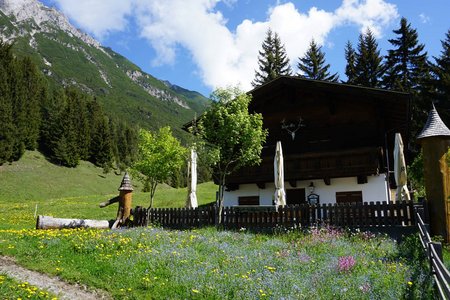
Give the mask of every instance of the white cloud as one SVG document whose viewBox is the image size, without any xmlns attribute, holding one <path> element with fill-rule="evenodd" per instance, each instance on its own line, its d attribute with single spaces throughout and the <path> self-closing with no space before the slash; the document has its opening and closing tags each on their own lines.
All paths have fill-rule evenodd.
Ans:
<svg viewBox="0 0 450 300">
<path fill-rule="evenodd" d="M 126 27 L 127 23 L 126 16 L 131 13 L 132 5 L 131 1 L 115 0 L 101 1 L 83 0 L 53 0 L 58 3 L 63 12 L 71 19 L 75 21 L 81 28 L 91 33 L 100 39 L 112 31 L 123 31 Z"/>
<path fill-rule="evenodd" d="M 376 37 L 381 37 L 383 28 L 387 25 L 394 19 L 398 17 L 396 6 L 383 0 L 367 0 L 363 1 L 355 0 L 344 0 L 342 5 L 335 12 L 336 22 L 336 26 L 347 23 L 359 25 L 363 31 L 369 27 Z"/>
<path fill-rule="evenodd" d="M 419 15 L 421 22 L 425 24 L 429 22 L 430 21 L 430 17 L 426 15 L 423 13 L 419 14 Z"/>
<path fill-rule="evenodd" d="M 176 63 L 177 49 L 184 48 L 190 53 L 204 83 L 211 88 L 240 83 L 244 89 L 250 88 L 250 83 L 254 76 L 254 71 L 257 67 L 257 56 L 267 29 L 271 28 L 279 34 L 286 47 L 291 63 L 295 64 L 299 56 L 303 56 L 312 38 L 320 45 L 330 44 L 327 38 L 330 32 L 338 27 L 350 25 L 356 26 L 363 30 L 370 28 L 377 37 L 381 36 L 384 28 L 398 16 L 396 6 L 383 0 L 343 0 L 342 5 L 334 11 L 327 11 L 313 7 L 307 12 L 300 12 L 292 2 L 282 3 L 269 8 L 266 19 L 258 21 L 244 20 L 235 28 L 227 28 L 227 21 L 215 5 L 221 0 L 194 0 L 190 1 L 178 0 L 132 0 L 128 1 L 78 0 L 75 5 L 72 0 L 56 0 L 67 14 L 85 29 L 97 36 L 101 36 L 115 30 L 124 30 L 127 25 L 127 18 L 133 17 L 143 38 L 147 39 L 157 53 L 157 57 L 153 58 L 153 64 L 172 64 Z M 223 0 L 228 5 L 235 4 L 235 0 Z"/>
</svg>

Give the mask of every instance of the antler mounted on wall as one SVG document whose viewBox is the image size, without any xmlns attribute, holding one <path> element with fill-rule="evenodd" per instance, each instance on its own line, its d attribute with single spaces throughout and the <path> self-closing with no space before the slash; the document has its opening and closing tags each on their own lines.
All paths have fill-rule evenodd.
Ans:
<svg viewBox="0 0 450 300">
<path fill-rule="evenodd" d="M 293 122 L 286 123 L 286 121 L 284 118 L 281 122 L 281 127 L 284 131 L 285 129 L 291 136 L 293 141 L 294 139 L 295 141 L 295 136 L 297 131 L 302 127 L 305 127 L 305 124 L 302 122 L 304 121 L 301 116 L 300 116 L 297 123 Z"/>
</svg>

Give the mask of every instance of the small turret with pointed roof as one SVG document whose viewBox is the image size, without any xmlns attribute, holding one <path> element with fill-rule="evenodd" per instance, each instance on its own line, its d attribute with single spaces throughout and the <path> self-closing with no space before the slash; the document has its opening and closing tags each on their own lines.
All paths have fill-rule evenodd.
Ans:
<svg viewBox="0 0 450 300">
<path fill-rule="evenodd" d="M 133 189 L 130 178 L 128 173 L 126 172 L 122 180 L 121 185 L 118 190 L 121 191 L 133 191 Z"/>
<path fill-rule="evenodd" d="M 436 109 L 435 108 L 434 103 L 431 110 L 429 113 L 427 121 L 424 127 L 421 132 L 417 137 L 417 140 L 419 140 L 430 137 L 443 136 L 450 136 L 450 131 L 448 128 L 441 119 Z"/>
</svg>

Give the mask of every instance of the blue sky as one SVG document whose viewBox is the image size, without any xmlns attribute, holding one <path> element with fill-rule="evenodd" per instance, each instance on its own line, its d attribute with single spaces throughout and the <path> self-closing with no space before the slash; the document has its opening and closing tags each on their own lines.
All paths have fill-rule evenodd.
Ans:
<svg viewBox="0 0 450 300">
<path fill-rule="evenodd" d="M 398 29 L 401 17 L 405 17 L 418 32 L 420 42 L 424 44 L 430 57 L 440 55 L 441 43 L 450 27 L 450 4 L 448 0 L 301 0 L 294 1 L 266 0 L 78 0 L 40 0 L 47 5 L 54 6 L 65 13 L 73 24 L 96 38 L 104 45 L 123 55 L 147 72 L 160 79 L 166 80 L 188 89 L 198 91 L 208 96 L 214 88 L 240 84 L 242 89 L 249 90 L 257 64 L 257 55 L 269 26 L 279 34 L 295 71 L 299 56 L 303 56 L 312 38 L 322 46 L 333 72 L 337 72 L 344 78 L 345 61 L 344 56 L 344 44 L 349 40 L 356 46 L 359 33 L 368 27 L 375 33 L 383 56 L 391 46 L 387 39 L 396 38 L 391 30 Z"/>
</svg>

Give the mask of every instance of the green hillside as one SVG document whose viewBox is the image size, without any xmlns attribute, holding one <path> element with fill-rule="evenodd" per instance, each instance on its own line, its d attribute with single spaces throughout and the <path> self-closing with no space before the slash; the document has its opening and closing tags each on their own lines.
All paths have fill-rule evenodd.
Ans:
<svg viewBox="0 0 450 300">
<path fill-rule="evenodd" d="M 13 163 L 0 166 L 0 228 L 6 228 L 2 224 L 18 225 L 12 227 L 23 228 L 33 227 L 35 222 L 34 215 L 37 206 L 37 214 L 51 215 L 56 217 L 67 218 L 112 219 L 116 216 L 117 205 L 112 205 L 103 209 L 98 208 L 98 204 L 118 195 L 118 191 L 123 175 L 117 175 L 113 173 L 104 174 L 101 168 L 96 167 L 90 163 L 82 161 L 77 168 L 69 168 L 57 166 L 48 162 L 43 155 L 36 151 L 27 151 L 19 161 Z M 166 185 L 160 185 L 157 190 L 154 203 L 155 207 L 184 207 L 187 194 L 187 188 L 176 189 Z M 197 193 L 199 204 L 206 204 L 214 201 L 217 188 L 212 182 L 199 184 Z M 132 179 L 132 183 L 134 187 L 133 196 L 133 207 L 140 205 L 145 207 L 149 205 L 150 195 L 141 191 L 142 183 Z"/>
<path fill-rule="evenodd" d="M 211 101 L 198 93 L 162 81 L 144 72 L 137 66 L 124 57 L 109 48 L 95 47 L 48 21 L 38 25 L 31 19 L 16 23 L 13 16 L 7 16 L 0 11 L 0 36 L 11 36 L 14 41 L 13 49 L 18 56 L 31 56 L 33 60 L 46 75 L 52 87 L 69 86 L 74 86 L 91 95 L 96 97 L 107 113 L 114 118 L 149 129 L 156 129 L 162 126 L 168 125 L 172 127 L 176 136 L 185 138 L 186 134 L 180 129 L 181 125 L 202 113 Z"/>
</svg>

